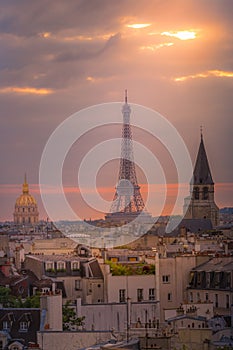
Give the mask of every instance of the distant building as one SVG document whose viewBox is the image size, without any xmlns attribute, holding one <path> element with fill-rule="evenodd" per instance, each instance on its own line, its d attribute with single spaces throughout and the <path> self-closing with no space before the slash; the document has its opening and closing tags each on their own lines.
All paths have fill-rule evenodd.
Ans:
<svg viewBox="0 0 233 350">
<path fill-rule="evenodd" d="M 26 174 L 25 177 L 24 182 L 22 188 L 22 193 L 17 199 L 15 204 L 15 208 L 13 216 L 14 216 L 14 223 L 17 224 L 34 224 L 38 222 L 39 218 L 39 214 L 36 200 L 35 199 L 29 192 L 29 187 L 26 178 Z"/>
<path fill-rule="evenodd" d="M 201 140 L 197 157 L 193 175 L 193 179 L 190 188 L 190 197 L 185 198 L 184 209 L 185 219 L 210 219 L 213 226 L 219 226 L 219 209 L 216 204 L 214 198 L 214 184 L 211 173 L 204 145 L 203 139 L 203 135 L 201 133 Z"/>
</svg>

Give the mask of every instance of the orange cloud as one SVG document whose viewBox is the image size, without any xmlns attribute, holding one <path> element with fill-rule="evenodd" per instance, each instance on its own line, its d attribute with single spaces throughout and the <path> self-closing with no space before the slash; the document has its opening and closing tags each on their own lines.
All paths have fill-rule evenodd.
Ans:
<svg viewBox="0 0 233 350">
<path fill-rule="evenodd" d="M 11 86 L 13 87 L 8 87 L 2 88 L 0 89 L 0 93 L 8 93 L 25 94 L 41 95 L 45 95 L 52 94 L 54 91 L 52 89 L 40 88 L 27 87 L 23 87 Z"/>
<path fill-rule="evenodd" d="M 192 79 L 203 78 L 214 77 L 218 77 L 233 78 L 233 72 L 229 71 L 213 70 L 208 70 L 208 71 L 200 73 L 193 74 L 184 76 L 177 77 L 173 79 L 176 82 L 181 82 Z"/>
<path fill-rule="evenodd" d="M 148 50 L 153 52 L 158 49 L 165 47 L 169 47 L 174 45 L 174 43 L 170 42 L 165 43 L 157 44 L 153 45 L 141 46 L 140 49 L 143 50 Z"/>
</svg>

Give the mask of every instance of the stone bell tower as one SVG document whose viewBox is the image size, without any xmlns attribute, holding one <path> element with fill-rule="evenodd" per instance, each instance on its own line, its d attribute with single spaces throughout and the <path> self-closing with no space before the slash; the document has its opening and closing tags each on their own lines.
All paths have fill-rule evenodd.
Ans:
<svg viewBox="0 0 233 350">
<path fill-rule="evenodd" d="M 211 173 L 206 152 L 205 150 L 202 131 L 201 133 L 201 139 L 197 157 L 194 170 L 192 183 L 190 185 L 190 197 L 186 198 L 184 203 L 184 207 L 185 219 L 210 219 L 213 226 L 219 225 L 219 209 L 216 204 L 214 198 L 214 184 Z"/>
</svg>

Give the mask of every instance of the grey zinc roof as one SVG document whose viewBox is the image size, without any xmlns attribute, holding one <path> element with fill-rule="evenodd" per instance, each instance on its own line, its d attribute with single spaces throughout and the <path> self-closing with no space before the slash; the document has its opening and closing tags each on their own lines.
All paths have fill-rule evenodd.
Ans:
<svg viewBox="0 0 233 350">
<path fill-rule="evenodd" d="M 193 271 L 232 271 L 233 269 L 233 257 L 223 257 L 219 258 L 214 258 L 200 265 L 193 269 Z"/>
<path fill-rule="evenodd" d="M 206 218 L 207 219 L 183 219 L 179 225 L 179 227 L 184 227 L 193 233 L 197 233 L 201 231 L 214 229 L 213 228 L 213 226 L 211 220 Z"/>
</svg>

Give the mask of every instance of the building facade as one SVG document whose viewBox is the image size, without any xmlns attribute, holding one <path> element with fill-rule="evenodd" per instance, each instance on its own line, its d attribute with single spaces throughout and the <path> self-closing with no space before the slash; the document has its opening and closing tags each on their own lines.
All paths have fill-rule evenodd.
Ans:
<svg viewBox="0 0 233 350">
<path fill-rule="evenodd" d="M 77 256 L 63 255 L 44 255 L 38 256 L 27 255 L 25 261 L 25 269 L 31 270 L 36 275 L 39 280 L 48 279 L 52 279 L 52 280 L 58 288 L 62 290 L 64 299 L 73 301 L 80 297 L 84 304 L 87 303 L 100 303 L 104 301 L 104 282 L 103 275 L 97 260 L 94 258 L 81 258 Z"/>
<path fill-rule="evenodd" d="M 214 314 L 219 315 L 226 316 L 230 316 L 230 308 L 233 303 L 233 257 L 222 257 L 220 258 L 214 258 L 203 264 L 198 266 L 191 271 L 189 281 L 188 294 L 189 302 L 195 303 L 196 302 L 212 302 L 214 309 Z"/>
</svg>

